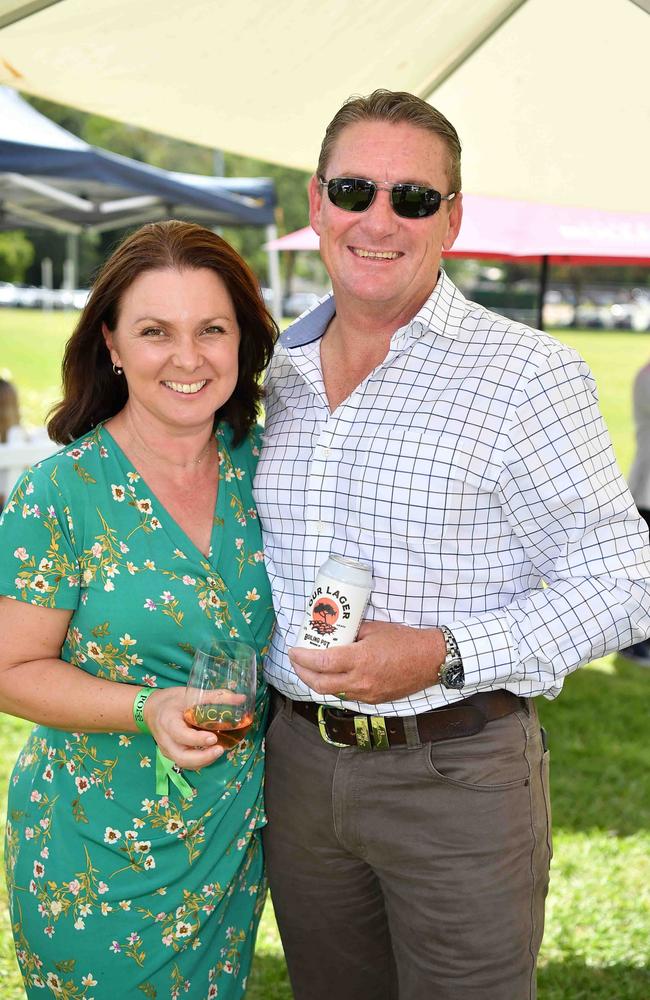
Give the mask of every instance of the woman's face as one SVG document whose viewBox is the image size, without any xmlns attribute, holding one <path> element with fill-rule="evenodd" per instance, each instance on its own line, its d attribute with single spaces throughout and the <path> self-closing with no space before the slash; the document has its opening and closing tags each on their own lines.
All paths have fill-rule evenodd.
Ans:
<svg viewBox="0 0 650 1000">
<path fill-rule="evenodd" d="M 211 268 L 195 269 L 159 269 L 142 273 L 125 292 L 119 304 L 118 320 L 114 331 L 102 329 L 113 364 L 122 368 L 129 392 L 128 406 L 134 415 L 172 430 L 201 428 L 213 422 L 214 413 L 232 396 L 237 381 L 240 332 L 232 299 L 222 279 Z"/>
</svg>

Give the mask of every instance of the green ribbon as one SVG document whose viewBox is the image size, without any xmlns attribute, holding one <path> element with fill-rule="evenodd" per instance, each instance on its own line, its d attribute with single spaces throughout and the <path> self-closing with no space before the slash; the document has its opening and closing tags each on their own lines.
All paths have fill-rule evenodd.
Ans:
<svg viewBox="0 0 650 1000">
<path fill-rule="evenodd" d="M 193 791 L 192 786 L 188 783 L 180 772 L 176 768 L 173 761 L 162 754 L 159 748 L 157 748 L 156 755 L 156 795 L 161 796 L 167 796 L 169 793 L 169 780 L 173 783 L 185 799 L 189 799 L 193 798 Z"/>
</svg>

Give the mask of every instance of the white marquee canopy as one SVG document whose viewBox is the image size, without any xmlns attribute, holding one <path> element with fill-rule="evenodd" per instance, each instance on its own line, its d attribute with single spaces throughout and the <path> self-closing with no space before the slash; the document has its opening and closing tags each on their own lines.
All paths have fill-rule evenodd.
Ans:
<svg viewBox="0 0 650 1000">
<path fill-rule="evenodd" d="M 324 127 L 346 97 L 379 87 L 408 90 L 428 98 L 455 123 L 464 142 L 464 188 L 471 193 L 525 199 L 542 203 L 630 211 L 650 211 L 648 176 L 650 116 L 648 0 L 427 0 L 348 0 L 263 2 L 259 0 L 184 0 L 92 0 L 0 0 L 0 83 L 176 137 L 306 169 L 314 168 Z"/>
</svg>

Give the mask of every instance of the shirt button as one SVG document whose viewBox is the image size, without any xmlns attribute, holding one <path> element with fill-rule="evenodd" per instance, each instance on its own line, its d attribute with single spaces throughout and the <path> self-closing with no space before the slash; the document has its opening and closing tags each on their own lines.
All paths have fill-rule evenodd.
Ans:
<svg viewBox="0 0 650 1000">
<path fill-rule="evenodd" d="M 326 534 L 330 532 L 330 525 L 323 521 L 316 521 L 316 527 L 317 533 L 321 535 Z"/>
</svg>

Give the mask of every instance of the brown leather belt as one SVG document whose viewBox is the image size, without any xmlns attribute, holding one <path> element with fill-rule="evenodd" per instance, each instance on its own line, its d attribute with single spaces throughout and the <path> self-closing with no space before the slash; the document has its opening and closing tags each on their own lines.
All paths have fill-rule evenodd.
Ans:
<svg viewBox="0 0 650 1000">
<path fill-rule="evenodd" d="M 523 709 L 527 710 L 527 701 L 505 690 L 481 692 L 453 704 L 418 715 L 402 717 L 364 715 L 311 702 L 286 700 L 294 712 L 318 726 L 325 742 L 342 747 L 352 746 L 367 750 L 419 745 L 423 743 L 436 742 L 475 735 L 482 730 L 487 723 Z"/>
</svg>

